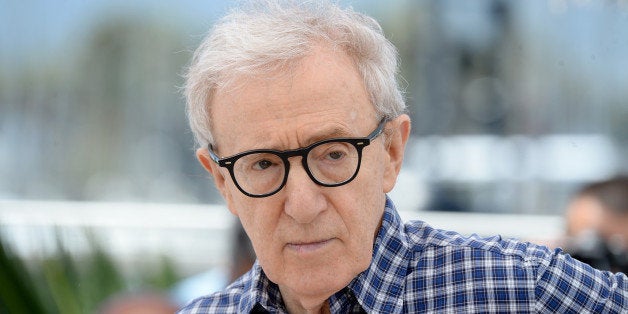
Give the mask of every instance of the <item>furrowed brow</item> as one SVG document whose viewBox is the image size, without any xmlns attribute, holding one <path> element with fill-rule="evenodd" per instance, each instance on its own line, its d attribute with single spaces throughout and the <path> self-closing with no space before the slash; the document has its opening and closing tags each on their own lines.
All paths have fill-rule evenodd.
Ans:
<svg viewBox="0 0 628 314">
<path fill-rule="evenodd" d="M 336 128 L 329 130 L 313 136 L 308 139 L 305 144 L 307 146 L 317 142 L 329 139 L 339 138 L 354 137 L 354 135 L 350 134 L 346 129 Z"/>
</svg>

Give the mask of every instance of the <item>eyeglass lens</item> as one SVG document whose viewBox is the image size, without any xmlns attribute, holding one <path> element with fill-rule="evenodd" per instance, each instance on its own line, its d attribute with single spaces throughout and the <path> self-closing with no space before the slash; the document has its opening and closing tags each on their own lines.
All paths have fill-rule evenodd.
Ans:
<svg viewBox="0 0 628 314">
<path fill-rule="evenodd" d="M 322 143 L 311 148 L 308 152 L 305 164 L 310 176 L 318 183 L 324 185 L 336 185 L 344 182 L 352 178 L 356 171 L 359 163 L 359 151 L 353 144 L 342 141 L 334 141 Z M 256 152 L 240 157 L 235 163 L 233 169 L 235 179 L 240 187 L 247 192 L 254 195 L 261 195 L 271 193 L 280 188 L 285 180 L 287 167 L 284 160 L 277 154 L 266 152 Z"/>
</svg>

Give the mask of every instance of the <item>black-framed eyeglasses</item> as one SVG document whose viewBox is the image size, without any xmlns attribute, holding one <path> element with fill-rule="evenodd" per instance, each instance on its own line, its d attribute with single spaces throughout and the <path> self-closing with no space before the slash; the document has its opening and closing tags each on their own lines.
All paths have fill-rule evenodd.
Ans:
<svg viewBox="0 0 628 314">
<path fill-rule="evenodd" d="M 303 148 L 282 151 L 267 149 L 250 150 L 225 158 L 218 157 L 214 152 L 210 143 L 208 148 L 211 159 L 220 166 L 227 168 L 235 185 L 244 194 L 251 197 L 266 197 L 274 194 L 283 188 L 287 181 L 290 168 L 289 157 L 301 156 L 302 165 L 308 175 L 316 184 L 327 187 L 335 187 L 349 183 L 356 177 L 361 164 L 362 150 L 381 134 L 387 121 L 383 119 L 374 131 L 364 138 L 336 138 L 320 141 Z"/>
</svg>

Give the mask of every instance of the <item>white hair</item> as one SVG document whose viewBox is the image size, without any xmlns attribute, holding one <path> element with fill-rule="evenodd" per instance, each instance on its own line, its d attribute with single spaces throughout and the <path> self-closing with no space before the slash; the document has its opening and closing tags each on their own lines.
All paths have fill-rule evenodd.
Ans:
<svg viewBox="0 0 628 314">
<path fill-rule="evenodd" d="M 301 1 L 268 0 L 254 2 L 233 10 L 214 25 L 195 52 L 186 74 L 185 92 L 188 118 L 197 143 L 203 147 L 212 142 L 210 107 L 217 88 L 222 88 L 245 76 L 275 73 L 290 66 L 310 53 L 315 46 L 324 43 L 341 49 L 353 59 L 358 69 L 375 109 L 382 118 L 393 118 L 405 112 L 405 103 L 396 78 L 398 71 L 398 56 L 396 48 L 385 38 L 381 26 L 372 18 L 354 11 L 350 8 L 343 9 L 336 4 L 326 1 Z"/>
</svg>

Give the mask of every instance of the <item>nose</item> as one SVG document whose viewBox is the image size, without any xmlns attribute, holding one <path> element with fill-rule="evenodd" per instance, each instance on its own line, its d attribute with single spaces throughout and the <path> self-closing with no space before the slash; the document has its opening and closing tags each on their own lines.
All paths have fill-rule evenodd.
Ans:
<svg viewBox="0 0 628 314">
<path fill-rule="evenodd" d="M 285 213 L 299 223 L 304 224 L 310 223 L 316 220 L 320 213 L 324 211 L 326 207 L 326 201 L 325 197 L 321 191 L 322 187 L 315 183 L 308 175 L 302 164 L 300 163 L 298 158 L 291 158 L 290 170 L 286 184 L 284 187 L 286 196 L 285 200 L 284 209 Z"/>
</svg>

